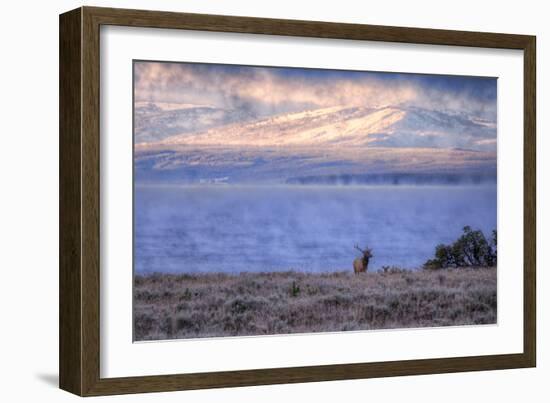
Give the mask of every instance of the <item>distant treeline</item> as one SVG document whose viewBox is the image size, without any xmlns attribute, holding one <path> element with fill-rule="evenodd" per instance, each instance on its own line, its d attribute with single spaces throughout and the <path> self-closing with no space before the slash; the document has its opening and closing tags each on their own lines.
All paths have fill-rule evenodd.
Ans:
<svg viewBox="0 0 550 403">
<path fill-rule="evenodd" d="M 324 184 L 335 185 L 378 185 L 442 185 L 483 184 L 496 183 L 496 174 L 488 173 L 459 174 L 453 173 L 436 174 L 428 173 L 385 173 L 381 174 L 352 174 L 330 175 L 295 177 L 286 180 L 286 184 L 315 185 L 320 185 Z"/>
</svg>

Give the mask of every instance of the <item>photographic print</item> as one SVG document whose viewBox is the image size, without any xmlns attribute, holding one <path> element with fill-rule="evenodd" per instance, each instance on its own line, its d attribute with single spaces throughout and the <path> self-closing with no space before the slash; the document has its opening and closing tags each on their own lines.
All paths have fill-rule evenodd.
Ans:
<svg viewBox="0 0 550 403">
<path fill-rule="evenodd" d="M 135 341 L 353 331 L 495 324 L 497 319 L 497 78 L 461 76 L 135 60 L 133 64 L 134 129 L 133 318 Z"/>
</svg>

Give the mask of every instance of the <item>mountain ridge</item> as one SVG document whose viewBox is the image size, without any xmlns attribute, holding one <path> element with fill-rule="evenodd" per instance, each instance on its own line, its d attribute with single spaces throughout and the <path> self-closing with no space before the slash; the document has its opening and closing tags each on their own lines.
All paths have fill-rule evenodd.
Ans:
<svg viewBox="0 0 550 403">
<path fill-rule="evenodd" d="M 239 122 L 234 122 L 194 133 L 185 133 L 164 138 L 160 143 L 177 145 L 272 146 L 292 146 L 303 145 L 310 146 L 331 145 L 361 147 L 374 146 L 399 147 L 460 148 L 488 151 L 496 148 L 496 124 L 476 117 L 418 108 L 393 106 L 376 108 L 358 107 L 332 107 L 295 112 Z"/>
<path fill-rule="evenodd" d="M 190 183 L 209 183 L 223 177 L 226 183 L 285 183 L 292 178 L 322 177 L 342 177 L 392 173 L 412 173 L 474 175 L 496 175 L 496 126 L 482 119 L 461 114 L 407 107 L 382 107 L 376 108 L 335 106 L 230 123 L 197 132 L 188 132 L 166 137 L 162 140 L 136 144 L 134 150 L 134 164 L 137 179 L 145 181 L 168 181 Z M 166 109 L 171 110 L 175 107 L 167 104 Z M 475 141 L 483 145 L 477 147 Z"/>
</svg>

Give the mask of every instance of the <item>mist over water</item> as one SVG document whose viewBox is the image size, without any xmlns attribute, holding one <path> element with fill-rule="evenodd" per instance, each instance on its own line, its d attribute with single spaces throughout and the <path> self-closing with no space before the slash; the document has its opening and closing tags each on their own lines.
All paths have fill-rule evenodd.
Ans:
<svg viewBox="0 0 550 403">
<path fill-rule="evenodd" d="M 226 272 L 232 273 L 283 270 L 295 270 L 313 272 L 352 270 L 352 260 L 359 255 L 354 248 L 355 244 L 372 247 L 374 256 L 369 265 L 369 270 L 375 270 L 385 265 L 394 265 L 406 268 L 416 268 L 433 256 L 435 246 L 440 243 L 450 243 L 458 237 L 466 224 L 481 230 L 487 235 L 497 226 L 497 197 L 496 184 L 465 186 L 203 186 L 174 186 L 136 187 L 134 202 L 134 263 L 136 273 L 161 272 L 175 273 Z"/>
</svg>

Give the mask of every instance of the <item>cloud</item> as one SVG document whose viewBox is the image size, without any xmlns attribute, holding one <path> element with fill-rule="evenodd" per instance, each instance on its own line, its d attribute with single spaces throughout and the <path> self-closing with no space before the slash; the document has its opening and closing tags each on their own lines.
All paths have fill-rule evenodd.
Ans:
<svg viewBox="0 0 550 403">
<path fill-rule="evenodd" d="M 327 107 L 339 105 L 376 107 L 390 105 L 404 105 L 472 112 L 483 118 L 494 120 L 496 115 L 496 85 L 487 85 L 487 80 L 477 78 L 386 73 L 350 72 L 320 70 L 178 63 L 136 62 L 135 67 L 135 97 L 137 101 L 170 102 L 209 105 L 226 109 L 242 109 L 261 116 L 318 107 Z"/>
</svg>

